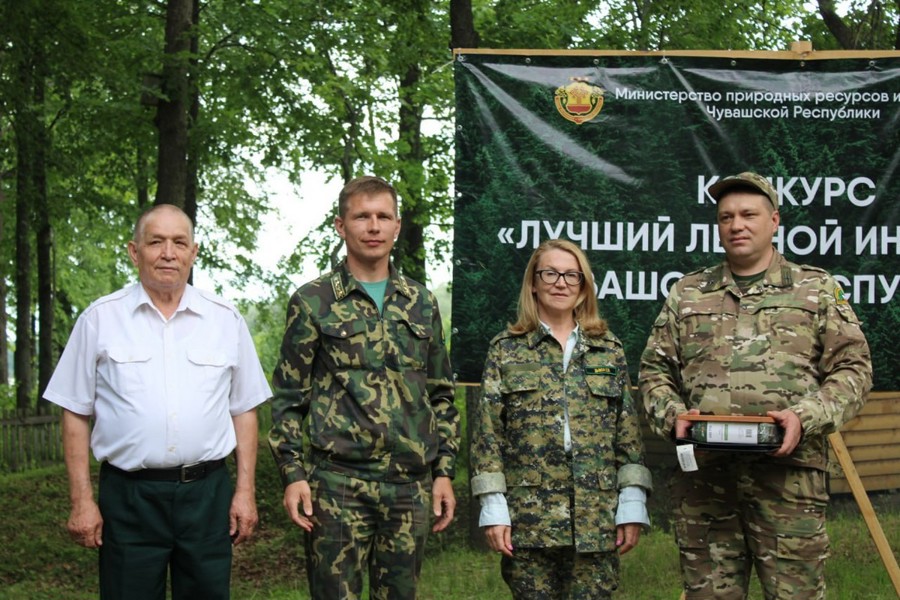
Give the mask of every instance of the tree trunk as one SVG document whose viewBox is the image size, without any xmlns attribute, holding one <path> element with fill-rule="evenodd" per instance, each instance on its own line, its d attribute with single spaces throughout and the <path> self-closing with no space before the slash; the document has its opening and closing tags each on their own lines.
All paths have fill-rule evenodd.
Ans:
<svg viewBox="0 0 900 600">
<path fill-rule="evenodd" d="M 429 214 L 422 193 L 424 186 L 423 165 L 425 161 L 421 137 L 422 107 L 416 97 L 416 93 L 421 75 L 419 65 L 413 64 L 408 66 L 405 74 L 401 77 L 398 93 L 400 102 L 398 130 L 400 142 L 398 152 L 398 158 L 403 170 L 401 187 L 403 200 L 402 225 L 394 251 L 397 262 L 404 269 L 404 274 L 422 283 L 427 283 L 425 248 L 424 249 L 424 229 L 429 221 Z"/>
<path fill-rule="evenodd" d="M 900 50 L 900 0 L 896 0 L 895 5 L 898 14 L 897 21 L 895 25 L 895 35 L 894 50 Z"/>
<path fill-rule="evenodd" d="M 197 62 L 196 57 L 199 51 L 199 1 L 194 1 L 192 12 L 192 25 L 190 33 L 190 46 L 191 50 L 190 69 L 187 76 L 189 96 L 189 117 L 187 123 L 187 129 L 188 151 L 186 165 L 185 198 L 183 209 L 192 222 L 196 227 L 198 206 L 197 202 L 199 191 L 199 144 L 193 133 L 200 114 L 200 98 L 199 89 L 196 81 L 197 73 Z M 193 284 L 193 269 L 188 278 L 188 283 Z"/>
<path fill-rule="evenodd" d="M 50 223 L 46 174 L 46 155 L 49 144 L 49 136 L 45 126 L 39 122 L 39 128 L 36 132 L 34 179 L 34 187 L 37 210 L 35 212 L 37 236 L 38 288 L 38 361 L 38 405 L 52 375 L 55 365 L 53 334 L 55 316 L 54 295 L 53 242 L 52 229 Z M 44 78 L 39 75 L 35 81 L 35 106 L 44 106 Z"/>
<path fill-rule="evenodd" d="M 143 149 L 138 141 L 135 158 L 135 180 L 137 203 L 138 208 L 142 211 L 148 207 L 149 203 L 149 180 L 147 156 Z"/>
<path fill-rule="evenodd" d="M 191 52 L 190 69 L 187 75 L 189 104 L 189 117 L 187 122 L 188 148 L 186 167 L 185 201 L 183 209 L 195 225 L 197 221 L 197 200 L 199 188 L 199 151 L 198 144 L 192 133 L 199 117 L 200 107 L 199 91 L 196 80 L 197 62 L 196 57 L 199 51 L 198 29 L 199 25 L 199 2 L 194 2 L 192 13 L 192 26 L 190 34 L 190 44 Z"/>
<path fill-rule="evenodd" d="M 157 172 L 157 191 L 155 204 L 168 203 L 184 208 L 185 204 L 185 195 L 187 175 L 189 85 L 189 52 L 191 48 L 191 29 L 194 0 L 167 0 L 165 47 L 162 82 L 162 96 L 157 107 L 156 123 L 159 133 Z"/>
<path fill-rule="evenodd" d="M 32 357 L 32 286 L 31 281 L 32 259 L 31 253 L 32 227 L 32 208 L 35 202 L 34 176 L 36 136 L 38 121 L 30 98 L 33 88 L 33 63 L 27 55 L 20 57 L 18 68 L 21 93 L 16 95 L 14 110 L 14 119 L 16 135 L 17 168 L 16 185 L 16 224 L 15 228 L 16 256 L 15 286 L 16 290 L 16 345 L 14 355 L 14 366 L 16 385 L 16 407 L 24 410 L 31 407 L 33 374 Z"/>
<path fill-rule="evenodd" d="M 9 287 L 7 278 L 5 274 L 0 273 L 0 385 L 8 385 L 10 381 L 10 375 L 8 355 L 10 347 L 7 333 L 7 329 L 9 322 L 8 316 L 7 295 L 9 292 Z M 4 204 L 7 198 L 3 190 L 2 180 L 11 175 L 12 171 L 0 172 L 0 205 Z M 0 242 L 6 233 L 6 229 L 7 223 L 0 214 Z"/>
<path fill-rule="evenodd" d="M 820 14 L 825 24 L 828 29 L 836 39 L 842 48 L 848 50 L 856 49 L 857 45 L 853 33 L 837 13 L 835 9 L 835 4 L 833 0 L 818 0 L 817 2 Z"/>
<path fill-rule="evenodd" d="M 479 45 L 479 37 L 475 29 L 472 8 L 471 0 L 451 0 L 450 7 L 451 43 L 451 48 L 477 48 Z"/>
<path fill-rule="evenodd" d="M 9 383 L 10 376 L 8 356 L 9 348 L 9 341 L 7 333 L 8 320 L 6 296 L 9 291 L 6 276 L 0 276 L 0 384 L 5 385 Z"/>
</svg>

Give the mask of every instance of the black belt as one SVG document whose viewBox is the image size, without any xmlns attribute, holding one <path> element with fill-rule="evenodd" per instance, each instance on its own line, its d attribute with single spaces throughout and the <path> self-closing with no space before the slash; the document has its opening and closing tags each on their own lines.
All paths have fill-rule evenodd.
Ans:
<svg viewBox="0 0 900 600">
<path fill-rule="evenodd" d="M 158 481 L 175 481 L 186 483 L 202 479 L 225 465 L 225 458 L 170 468 L 155 468 L 127 471 L 119 468 L 107 462 L 103 463 L 102 468 L 107 468 L 123 476 L 134 479 Z"/>
</svg>

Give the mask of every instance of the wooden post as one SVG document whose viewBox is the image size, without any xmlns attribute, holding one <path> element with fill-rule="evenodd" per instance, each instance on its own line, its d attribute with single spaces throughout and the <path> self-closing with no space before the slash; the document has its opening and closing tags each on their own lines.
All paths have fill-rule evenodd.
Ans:
<svg viewBox="0 0 900 600">
<path fill-rule="evenodd" d="M 478 524 L 480 512 L 480 502 L 471 495 L 471 485 L 468 491 L 469 499 L 469 546 L 475 549 L 488 550 L 486 539 Z M 481 385 L 465 385 L 466 429 L 465 443 L 470 443 L 473 428 L 477 425 L 470 417 L 477 414 L 477 404 L 480 400 L 481 390 Z M 471 452 L 467 452 L 469 477 L 471 478 L 473 473 Z"/>
<path fill-rule="evenodd" d="M 840 432 L 836 432 L 827 436 L 834 452 L 843 470 L 874 542 L 887 571 L 890 577 L 896 593 L 900 596 L 900 568 L 892 551 L 853 463 L 846 445 Z"/>
</svg>

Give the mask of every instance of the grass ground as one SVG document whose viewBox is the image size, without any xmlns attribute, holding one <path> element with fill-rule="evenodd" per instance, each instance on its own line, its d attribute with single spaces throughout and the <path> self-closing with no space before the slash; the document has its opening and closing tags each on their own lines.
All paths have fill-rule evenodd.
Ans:
<svg viewBox="0 0 900 600">
<path fill-rule="evenodd" d="M 0 600 L 79 600 L 96 598 L 96 553 L 79 547 L 69 540 L 64 528 L 69 506 L 65 470 L 62 466 L 0 477 L 0 541 Z M 300 531 L 289 525 L 280 505 L 280 487 L 269 457 L 261 454 L 258 478 L 258 504 L 261 520 L 257 537 L 236 549 L 233 576 L 235 600 L 302 600 L 307 598 Z M 447 532 L 431 537 L 420 587 L 422 600 L 503 600 L 511 598 L 499 575 L 499 557 L 470 547 L 468 543 L 468 504 L 463 481 L 458 482 L 457 492 L 460 502 L 457 519 Z M 832 540 L 832 556 L 827 566 L 828 600 L 889 600 L 897 597 L 852 498 L 833 499 L 829 517 L 829 530 Z M 677 552 L 670 533 L 659 527 L 643 537 L 637 549 L 622 558 L 622 587 L 616 600 L 674 600 L 679 598 Z M 872 496 L 882 527 L 893 548 L 900 549 L 900 493 L 882 494 Z M 656 505 L 654 521 L 663 527 L 667 521 Z M 762 600 L 757 587 L 750 600 Z"/>
</svg>

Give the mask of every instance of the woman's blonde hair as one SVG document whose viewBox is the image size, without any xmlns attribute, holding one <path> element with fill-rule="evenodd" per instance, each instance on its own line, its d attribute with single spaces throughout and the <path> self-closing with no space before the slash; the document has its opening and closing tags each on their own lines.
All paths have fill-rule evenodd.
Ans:
<svg viewBox="0 0 900 600">
<path fill-rule="evenodd" d="M 583 251 L 575 244 L 566 240 L 546 240 L 534 251 L 526 267 L 519 296 L 516 322 L 509 326 L 509 331 L 517 335 L 537 330 L 541 326 L 534 289 L 537 266 L 542 256 L 550 250 L 562 250 L 574 256 L 583 275 L 580 292 L 574 310 L 574 318 L 585 334 L 602 335 L 607 332 L 607 324 L 599 315 L 597 299 L 594 290 L 594 278 L 587 258 Z"/>
</svg>

